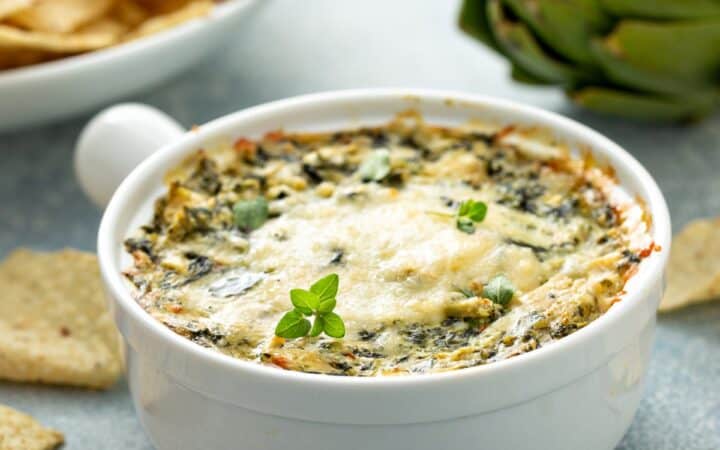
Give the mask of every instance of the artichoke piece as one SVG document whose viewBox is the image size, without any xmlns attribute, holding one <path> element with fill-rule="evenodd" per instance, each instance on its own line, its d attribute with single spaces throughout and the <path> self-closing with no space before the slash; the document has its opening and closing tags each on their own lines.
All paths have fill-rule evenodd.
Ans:
<svg viewBox="0 0 720 450">
<path fill-rule="evenodd" d="M 603 9 L 616 16 L 621 17 L 626 17 L 674 20 L 681 19 L 703 19 L 715 16 L 720 16 L 720 3 L 716 0 L 600 0 Z"/>
<path fill-rule="evenodd" d="M 468 33 L 484 42 L 511 61 L 513 79 L 529 84 L 557 84 L 572 92 L 579 92 L 577 102 L 596 110 L 624 116 L 674 119 L 700 116 L 720 104 L 720 0 L 464 0 L 460 25 Z"/>
<path fill-rule="evenodd" d="M 573 100 L 580 105 L 596 112 L 634 119 L 647 120 L 658 120 L 673 121 L 698 119 L 710 113 L 719 99 L 715 96 L 697 96 L 681 98 L 668 98 L 598 87 L 588 87 L 569 93 Z"/>
<path fill-rule="evenodd" d="M 511 68 L 511 77 L 516 81 L 527 84 L 542 85 L 546 86 L 555 84 L 538 78 L 531 74 L 530 74 L 523 69 L 514 64 L 513 64 Z"/>
<path fill-rule="evenodd" d="M 717 84 L 720 71 L 720 18 L 712 20 L 700 21 L 666 22 L 652 22 L 628 20 L 621 22 L 615 30 L 606 38 L 594 42 L 593 49 L 608 77 L 617 84 L 645 91 L 670 94 L 696 94 L 700 91 L 712 91 Z"/>
<path fill-rule="evenodd" d="M 520 22 L 512 21 L 505 13 L 503 6 L 499 0 L 489 0 L 487 4 L 487 16 L 489 20 L 489 24 L 496 42 L 503 52 L 508 55 L 514 63 L 536 79 L 551 83 L 569 83 L 583 78 L 580 71 L 567 64 L 556 60 L 543 49 L 527 26 Z"/>
<path fill-rule="evenodd" d="M 564 58 L 582 64 L 594 65 L 594 58 L 589 48 L 589 44 L 593 36 L 607 32 L 611 26 L 610 18 L 599 8 L 596 0 L 546 0 L 541 2 L 534 0 L 504 0 L 505 4 L 523 21 L 527 23 L 532 30 L 545 44 Z"/>
<path fill-rule="evenodd" d="M 479 40 L 498 51 L 500 50 L 489 28 L 487 13 L 486 2 L 484 0 L 480 1 L 464 1 L 460 12 L 459 21 L 459 27 L 469 35 Z"/>
</svg>

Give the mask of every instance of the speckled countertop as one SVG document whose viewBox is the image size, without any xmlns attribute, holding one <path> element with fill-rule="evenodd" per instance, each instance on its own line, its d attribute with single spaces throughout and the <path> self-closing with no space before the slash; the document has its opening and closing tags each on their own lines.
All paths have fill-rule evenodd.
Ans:
<svg viewBox="0 0 720 450">
<path fill-rule="evenodd" d="M 493 95 L 531 103 L 575 118 L 604 133 L 634 154 L 654 175 L 669 202 L 675 230 L 698 216 L 720 215 L 720 115 L 692 127 L 632 124 L 577 112 L 554 90 L 518 86 L 507 79 L 505 64 L 494 55 L 460 35 L 454 27 L 457 2 L 430 0 L 362 1 L 314 0 L 310 2 L 273 0 L 236 33 L 234 41 L 200 65 L 176 79 L 129 100 L 150 103 L 170 113 L 187 126 L 203 122 L 232 111 L 274 99 L 321 90 L 361 87 L 394 86 L 452 89 Z M 633 424 L 618 450 L 720 450 L 720 301 L 661 317 L 644 399 Z M 21 245 L 45 250 L 69 246 L 93 251 L 100 213 L 82 194 L 72 174 L 73 143 L 90 114 L 50 126 L 0 136 L 0 256 Z M 44 423 L 65 431 L 68 449 L 146 450 L 151 447 L 134 415 L 125 381 L 104 393 L 0 383 L 0 401 L 31 413 Z"/>
</svg>

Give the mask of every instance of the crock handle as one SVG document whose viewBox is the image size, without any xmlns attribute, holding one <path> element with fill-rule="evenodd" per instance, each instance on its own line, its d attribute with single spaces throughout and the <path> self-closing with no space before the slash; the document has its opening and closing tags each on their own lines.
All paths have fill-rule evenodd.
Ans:
<svg viewBox="0 0 720 450">
<path fill-rule="evenodd" d="M 77 179 L 87 196 L 98 206 L 105 207 L 121 182 L 136 166 L 156 150 L 176 139 L 185 132 L 184 128 L 172 118 L 155 108 L 141 104 L 126 103 L 114 106 L 99 113 L 85 126 L 76 144 L 74 162 Z"/>
</svg>

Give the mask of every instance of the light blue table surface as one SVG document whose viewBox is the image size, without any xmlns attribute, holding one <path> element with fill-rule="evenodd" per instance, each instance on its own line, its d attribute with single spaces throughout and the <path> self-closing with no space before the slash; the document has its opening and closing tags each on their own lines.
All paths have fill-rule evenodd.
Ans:
<svg viewBox="0 0 720 450">
<path fill-rule="evenodd" d="M 457 2 L 436 0 L 416 1 L 278 0 L 270 2 L 236 32 L 230 44 L 187 73 L 129 100 L 150 103 L 168 112 L 188 127 L 248 106 L 297 94 L 332 89 L 387 86 L 441 88 L 487 94 L 526 102 L 564 114 L 590 125 L 628 149 L 650 170 L 667 197 L 676 231 L 694 217 L 720 215 L 720 115 L 693 126 L 641 125 L 597 117 L 575 110 L 556 90 L 521 86 L 508 80 L 506 65 L 498 57 L 462 36 L 454 27 Z M 637 416 L 618 450 L 720 450 L 720 302 L 661 316 L 644 398 Z M 46 250 L 70 246 L 93 251 L 100 213 L 82 194 L 72 174 L 73 143 L 90 114 L 45 127 L 0 136 L 0 257 L 20 245 Z M 66 432 L 68 449 L 151 449 L 150 445 L 134 415 L 125 381 L 109 391 L 100 393 L 79 390 L 0 383 L 0 402 L 28 411 L 44 423 Z"/>
</svg>

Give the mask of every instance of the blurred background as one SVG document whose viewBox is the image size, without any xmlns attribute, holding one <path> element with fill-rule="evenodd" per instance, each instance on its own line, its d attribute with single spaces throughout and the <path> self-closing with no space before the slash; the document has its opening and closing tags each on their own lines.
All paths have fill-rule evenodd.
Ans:
<svg viewBox="0 0 720 450">
<path fill-rule="evenodd" d="M 511 80 L 507 63 L 500 56 L 463 34 L 456 25 L 460 2 L 429 0 L 362 1 L 338 0 L 260 0 L 267 2 L 237 29 L 225 47 L 179 77 L 126 100 L 154 105 L 189 127 L 242 108 L 285 97 L 325 90 L 368 87 L 415 87 L 459 90 L 511 99 L 555 111 L 589 125 L 619 143 L 639 159 L 655 177 L 669 202 L 675 231 L 694 218 L 720 215 L 720 117 L 717 113 L 701 122 L 683 125 L 637 123 L 615 118 L 601 117 L 576 109 L 557 88 L 524 86 Z M 643 402 L 632 426 L 618 450 L 720 449 L 720 303 L 692 307 L 661 318 L 654 354 Z M 92 113 L 59 123 L 0 135 L 0 258 L 19 245 L 48 250 L 68 246 L 93 251 L 101 212 L 84 197 L 73 176 L 72 155 L 75 140 Z M 66 431 L 69 448 L 151 449 L 134 415 L 126 385 L 122 382 L 111 391 L 100 393 L 0 383 L 0 399 L 37 417 L 43 423 Z"/>
</svg>

